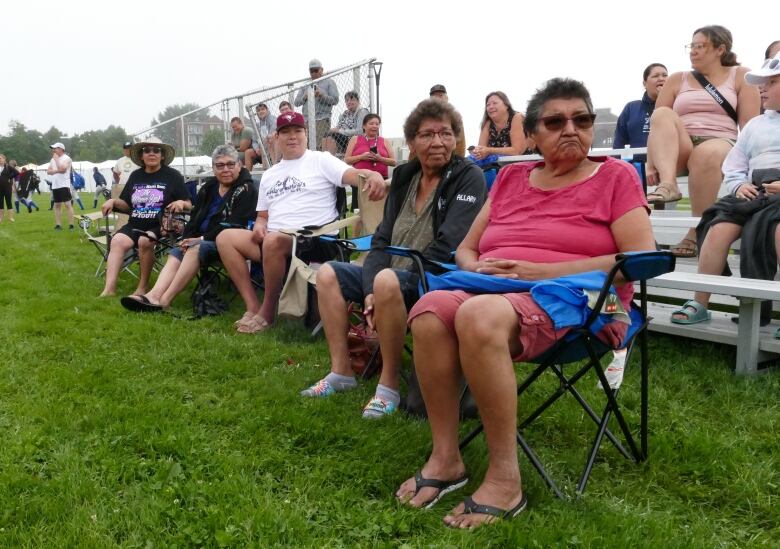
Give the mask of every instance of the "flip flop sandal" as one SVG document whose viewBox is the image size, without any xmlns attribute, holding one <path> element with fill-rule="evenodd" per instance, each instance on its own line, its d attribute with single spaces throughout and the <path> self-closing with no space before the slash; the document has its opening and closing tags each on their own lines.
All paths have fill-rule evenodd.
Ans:
<svg viewBox="0 0 780 549">
<path fill-rule="evenodd" d="M 527 507 L 527 500 L 524 493 L 519 503 L 514 507 L 510 509 L 504 509 L 489 505 L 478 504 L 469 496 L 464 499 L 463 504 L 464 508 L 461 514 L 481 514 L 495 517 L 501 520 L 513 519 L 522 513 Z"/>
<path fill-rule="evenodd" d="M 159 312 L 163 311 L 163 307 L 161 305 L 152 303 L 143 295 L 136 296 L 126 296 L 120 299 L 120 304 L 127 309 L 134 312 Z"/>
<path fill-rule="evenodd" d="M 780 328 L 778 328 L 774 333 L 774 338 L 776 339 L 780 339 Z"/>
<path fill-rule="evenodd" d="M 439 490 L 436 495 L 422 506 L 424 509 L 429 510 L 446 495 L 465 486 L 468 482 L 468 478 L 466 474 L 457 479 L 451 480 L 430 479 L 423 477 L 420 469 L 415 474 L 415 481 L 416 487 L 412 497 L 416 496 L 422 488 L 429 487 L 434 488 Z"/>
<path fill-rule="evenodd" d="M 695 258 L 698 253 L 697 243 L 692 239 L 688 238 L 684 238 L 676 245 L 671 247 L 670 250 L 673 255 L 677 257 L 686 258 Z M 684 244 L 686 243 L 690 243 L 690 245 Z"/>
<path fill-rule="evenodd" d="M 237 329 L 238 333 L 247 334 L 257 334 L 269 329 L 272 325 L 267 322 L 267 321 L 258 314 L 256 314 L 240 324 Z"/>
<path fill-rule="evenodd" d="M 689 300 L 679 309 L 672 312 L 671 322 L 676 324 L 687 325 L 694 324 L 710 320 L 711 318 L 711 313 L 701 304 L 693 300 Z M 673 315 L 684 315 L 686 318 L 677 318 Z"/>
<path fill-rule="evenodd" d="M 648 193 L 646 197 L 648 202 L 652 204 L 675 202 L 682 199 L 682 195 L 679 191 L 675 191 L 667 185 L 659 184 L 656 189 Z"/>
</svg>

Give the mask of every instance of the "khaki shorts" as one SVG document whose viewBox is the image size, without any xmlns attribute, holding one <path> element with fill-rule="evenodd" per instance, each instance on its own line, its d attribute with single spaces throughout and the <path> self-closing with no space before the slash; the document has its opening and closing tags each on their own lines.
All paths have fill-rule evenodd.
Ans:
<svg viewBox="0 0 780 549">
<path fill-rule="evenodd" d="M 734 139 L 711 136 L 690 136 L 693 146 L 695 147 L 706 141 L 716 139 L 720 139 L 725 141 L 729 143 L 733 147 L 737 141 Z"/>
</svg>

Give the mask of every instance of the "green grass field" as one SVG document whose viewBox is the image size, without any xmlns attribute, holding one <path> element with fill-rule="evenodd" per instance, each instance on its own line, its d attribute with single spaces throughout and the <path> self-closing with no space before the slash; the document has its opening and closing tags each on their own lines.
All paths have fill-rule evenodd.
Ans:
<svg viewBox="0 0 780 549">
<path fill-rule="evenodd" d="M 300 399 L 298 391 L 324 374 L 329 363 L 323 338 L 312 339 L 299 323 L 287 320 L 261 336 L 238 336 L 231 325 L 241 312 L 239 299 L 225 316 L 189 321 L 189 295 L 178 298 L 175 315 L 145 316 L 124 311 L 117 298 L 97 299 L 103 282 L 93 276 L 99 255 L 76 231 L 53 232 L 53 213 L 43 210 L 0 225 L 0 330 L 3 359 L 0 363 L 0 546 L 5 547 L 397 547 L 726 547 L 779 546 L 780 538 L 778 437 L 780 380 L 776 372 L 746 380 L 732 376 L 733 351 L 726 347 L 652 335 L 650 459 L 637 467 L 605 444 L 583 499 L 562 502 L 551 495 L 523 456 L 521 462 L 530 508 L 516 520 L 469 532 L 448 530 L 440 521 L 446 511 L 477 486 L 486 466 L 484 439 L 478 438 L 464 454 L 473 482 L 428 512 L 403 508 L 391 495 L 424 461 L 431 445 L 427 424 L 399 414 L 382 422 L 361 421 L 360 410 L 372 393 L 375 381 L 362 384 L 358 391 L 321 401 Z M 572 401 L 566 399 L 526 433 L 546 464 L 571 494 L 594 429 Z M 621 396 L 636 420 L 638 375 L 630 371 Z M 123 274 L 119 291 L 131 292 L 136 282 Z M 595 397 L 595 383 L 587 380 L 584 393 Z"/>
</svg>

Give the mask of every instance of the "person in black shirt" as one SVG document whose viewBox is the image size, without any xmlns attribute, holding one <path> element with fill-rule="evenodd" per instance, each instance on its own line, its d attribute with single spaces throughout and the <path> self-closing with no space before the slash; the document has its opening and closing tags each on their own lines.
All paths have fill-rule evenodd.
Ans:
<svg viewBox="0 0 780 549">
<path fill-rule="evenodd" d="M 107 262 L 105 287 L 100 297 L 115 295 L 118 277 L 126 253 L 135 246 L 138 250 L 140 267 L 139 283 L 132 295 L 142 295 L 146 293 L 154 261 L 155 240 L 161 235 L 160 217 L 167 211 L 178 212 L 191 210 L 192 205 L 182 175 L 177 171 L 169 167 L 175 155 L 173 147 L 163 143 L 158 137 L 152 137 L 142 142 L 133 144 L 130 153 L 131 160 L 142 168 L 132 172 L 119 198 L 107 200 L 102 207 L 102 213 L 106 215 L 113 210 L 129 214 L 129 222 L 113 235 Z"/>
</svg>

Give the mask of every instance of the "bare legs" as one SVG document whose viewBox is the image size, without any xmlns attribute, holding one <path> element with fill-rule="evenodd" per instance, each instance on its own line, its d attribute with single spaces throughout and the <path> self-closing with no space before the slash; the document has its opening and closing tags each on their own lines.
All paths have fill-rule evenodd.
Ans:
<svg viewBox="0 0 780 549">
<path fill-rule="evenodd" d="M 267 234 L 261 245 L 253 241 L 253 233 L 242 229 L 228 229 L 221 232 L 217 238 L 217 246 L 223 263 L 246 305 L 247 313 L 258 314 L 269 324 L 273 323 L 280 294 L 282 289 L 287 260 L 292 252 L 292 240 L 289 235 L 273 232 Z M 264 299 L 261 305 L 250 279 L 250 274 L 246 264 L 247 259 L 257 263 L 262 260 L 265 289 Z"/>
<path fill-rule="evenodd" d="M 111 296 L 116 294 L 117 281 L 127 252 L 133 248 L 133 240 L 126 235 L 121 233 L 115 235 L 111 238 L 111 242 L 109 254 L 106 262 L 105 285 L 100 297 Z M 55 210 L 55 219 L 57 219 L 56 210 Z M 55 208 L 60 204 L 57 202 Z"/>
<path fill-rule="evenodd" d="M 654 110 L 650 120 L 651 128 L 648 140 L 648 163 L 647 167 L 648 185 L 662 184 L 675 192 L 679 192 L 676 181 L 676 177 L 687 165 L 689 157 L 693 148 L 690 138 L 685 130 L 679 117 L 673 110 L 667 107 L 660 107 Z"/>
<path fill-rule="evenodd" d="M 473 297 L 461 305 L 455 317 L 456 335 L 451 334 L 439 319 L 431 313 L 418 316 L 412 323 L 416 358 L 415 363 L 432 430 L 433 448 L 431 456 L 423 468 L 423 476 L 446 479 L 456 478 L 464 469 L 458 448 L 458 394 L 461 367 L 479 408 L 485 430 L 489 454 L 489 465 L 483 482 L 473 495 L 475 502 L 509 509 L 518 504 L 522 496 L 522 490 L 515 436 L 517 411 L 516 382 L 511 356 L 519 353 L 519 329 L 516 313 L 507 300 L 500 296 L 486 295 Z M 444 520 L 450 526 L 466 528 L 476 526 L 492 519 L 482 514 L 462 514 L 462 505 L 458 505 Z M 397 492 L 398 498 L 407 499 L 414 491 L 414 478 L 406 481 Z M 418 506 L 433 497 L 432 489 L 424 488 L 409 503 Z"/>
<path fill-rule="evenodd" d="M 393 389 L 398 389 L 402 350 L 406 332 L 407 312 L 397 275 L 390 269 L 384 269 L 376 276 L 374 284 L 375 325 L 379 338 L 383 361 L 382 372 L 379 383 Z M 348 377 L 353 375 L 348 356 L 347 335 L 349 324 L 347 313 L 347 305 L 344 299 L 334 270 L 327 264 L 321 267 L 317 274 L 318 303 L 331 359 L 331 371 Z"/>
</svg>

